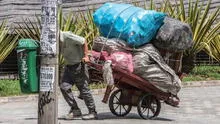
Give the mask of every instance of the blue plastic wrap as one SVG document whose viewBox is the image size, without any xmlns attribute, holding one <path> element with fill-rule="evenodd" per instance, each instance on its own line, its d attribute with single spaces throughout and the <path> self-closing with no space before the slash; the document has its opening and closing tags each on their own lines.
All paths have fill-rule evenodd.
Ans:
<svg viewBox="0 0 220 124">
<path fill-rule="evenodd" d="M 137 47 L 146 43 L 147 43 L 156 36 L 157 31 L 163 23 L 163 21 L 166 15 L 164 13 L 153 11 L 155 10 L 145 10 L 142 8 L 136 7 L 132 5 L 128 4 L 127 4 L 106 3 L 98 9 L 96 11 L 93 15 L 95 24 L 98 26 L 101 33 L 104 37 L 111 38 L 119 38 L 128 42 L 128 44 L 134 47 Z"/>
</svg>

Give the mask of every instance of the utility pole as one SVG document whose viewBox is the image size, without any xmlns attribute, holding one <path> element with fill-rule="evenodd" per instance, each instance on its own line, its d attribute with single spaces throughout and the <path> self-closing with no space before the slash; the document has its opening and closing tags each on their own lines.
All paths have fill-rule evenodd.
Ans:
<svg viewBox="0 0 220 124">
<path fill-rule="evenodd" d="M 38 103 L 38 124 L 58 124 L 58 118 L 57 120 L 58 112 L 58 104 L 57 89 L 59 78 L 59 61 L 58 63 L 59 57 L 59 29 L 57 17 L 58 17 L 58 5 L 61 3 L 60 0 L 41 0 L 42 5 L 41 24 L 41 30 L 40 47 L 41 45 L 40 54 L 41 59 L 40 76 L 39 78 L 40 80 L 39 98 Z"/>
</svg>

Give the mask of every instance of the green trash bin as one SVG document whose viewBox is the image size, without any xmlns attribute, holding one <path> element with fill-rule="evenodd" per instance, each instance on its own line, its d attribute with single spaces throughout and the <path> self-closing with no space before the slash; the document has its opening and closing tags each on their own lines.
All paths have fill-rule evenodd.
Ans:
<svg viewBox="0 0 220 124">
<path fill-rule="evenodd" d="M 21 91 L 24 93 L 34 93 L 40 91 L 38 90 L 39 88 L 37 72 L 37 49 L 39 46 L 35 40 L 31 39 L 20 39 L 17 48 L 18 66 L 19 76 Z"/>
</svg>

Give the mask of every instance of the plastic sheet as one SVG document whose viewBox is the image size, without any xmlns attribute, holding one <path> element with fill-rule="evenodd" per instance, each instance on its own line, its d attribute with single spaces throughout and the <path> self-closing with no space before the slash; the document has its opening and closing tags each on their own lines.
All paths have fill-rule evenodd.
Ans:
<svg viewBox="0 0 220 124">
<path fill-rule="evenodd" d="M 133 58 L 134 69 L 134 73 L 153 84 L 155 86 L 165 92 L 169 92 L 175 95 L 178 93 L 181 87 L 181 82 L 179 78 L 171 68 L 165 63 L 158 50 L 151 44 L 147 44 L 136 50 L 135 55 Z"/>
<path fill-rule="evenodd" d="M 104 82 L 108 84 L 109 85 L 113 85 L 114 83 L 114 78 L 113 77 L 111 65 L 113 63 L 109 60 L 105 61 L 103 68 L 103 76 Z"/>
<path fill-rule="evenodd" d="M 110 55 L 110 56 L 112 63 L 113 66 L 116 67 L 121 68 L 125 70 L 126 70 L 131 73 L 133 72 L 133 68 L 132 55 L 129 53 L 120 52 L 116 52 Z"/>
<path fill-rule="evenodd" d="M 98 52 L 94 51 L 91 51 L 92 55 L 93 58 L 90 59 L 95 59 L 91 61 L 98 63 L 97 61 L 98 59 L 102 61 L 112 61 L 112 65 L 113 67 L 117 67 L 125 70 L 131 73 L 132 73 L 134 69 L 133 70 L 133 66 L 132 55 L 130 53 L 120 52 L 115 52 L 109 55 L 106 51 Z"/>
<path fill-rule="evenodd" d="M 115 38 L 109 39 L 102 37 L 98 37 L 94 39 L 93 44 L 93 50 L 100 52 L 102 49 L 103 47 L 103 51 L 107 51 L 110 54 L 114 52 L 121 51 L 121 52 L 125 52 L 131 49 L 129 48 L 127 43 L 125 41 L 121 40 Z"/>
<path fill-rule="evenodd" d="M 127 43 L 133 47 L 137 47 L 144 44 L 149 42 L 150 40 L 156 36 L 157 31 L 163 23 L 163 21 L 166 15 L 165 14 L 161 12 L 157 12 L 153 10 L 145 10 L 142 8 L 136 7 L 132 5 L 128 4 L 127 4 L 106 3 L 98 9 L 96 11 L 93 16 L 95 24 L 99 27 L 101 33 L 104 37 L 111 38 L 119 38 L 123 40 L 127 41 Z"/>
<path fill-rule="evenodd" d="M 153 43 L 156 47 L 161 48 L 172 51 L 182 51 L 187 49 L 191 47 L 193 43 L 192 37 L 193 38 L 191 29 L 189 25 L 178 20 L 167 17 L 166 17 L 164 21 L 164 23 L 161 27 L 157 33 L 156 38 L 157 39 L 153 41 Z"/>
</svg>

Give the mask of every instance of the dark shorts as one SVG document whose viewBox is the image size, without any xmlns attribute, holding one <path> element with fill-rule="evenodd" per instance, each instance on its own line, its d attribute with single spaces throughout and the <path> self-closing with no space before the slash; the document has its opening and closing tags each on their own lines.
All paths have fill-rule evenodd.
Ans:
<svg viewBox="0 0 220 124">
<path fill-rule="evenodd" d="M 74 84 L 79 85 L 82 83 L 84 83 L 86 80 L 87 84 L 89 80 L 89 76 L 87 64 L 82 63 L 78 63 L 78 64 L 71 65 L 67 65 L 65 66 L 65 70 L 63 75 L 62 82 L 63 82 L 74 85 Z"/>
<path fill-rule="evenodd" d="M 86 64 L 82 63 L 79 63 L 74 65 L 69 65 L 65 66 L 65 69 L 64 74 L 62 80 L 60 83 L 60 85 L 61 91 L 65 99 L 71 108 L 77 110 L 78 108 L 77 104 L 72 93 L 71 87 L 75 84 L 83 98 L 88 109 L 91 112 L 95 111 L 95 103 L 91 94 L 91 92 L 88 86 L 89 79 L 88 68 Z"/>
</svg>

